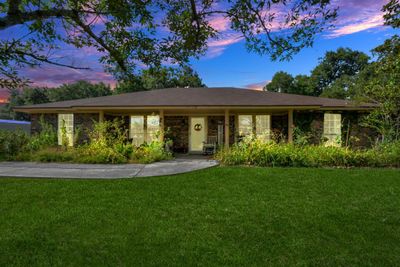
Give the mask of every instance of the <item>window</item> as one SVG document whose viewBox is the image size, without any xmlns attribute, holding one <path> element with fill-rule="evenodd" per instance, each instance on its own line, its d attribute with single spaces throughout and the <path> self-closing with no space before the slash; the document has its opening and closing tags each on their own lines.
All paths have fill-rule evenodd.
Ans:
<svg viewBox="0 0 400 267">
<path fill-rule="evenodd" d="M 160 126 L 160 119 L 158 115 L 153 115 L 151 116 L 147 116 L 147 130 L 146 141 L 149 142 L 157 140 L 157 135 L 159 134 Z"/>
<path fill-rule="evenodd" d="M 137 146 L 144 143 L 145 136 L 144 133 L 144 116 L 131 116 L 130 119 L 130 131 L 129 135 L 132 140 L 132 143 Z"/>
<path fill-rule="evenodd" d="M 270 139 L 270 115 L 256 115 L 256 137 L 263 141 L 269 141 Z"/>
<path fill-rule="evenodd" d="M 159 115 L 151 115 L 147 116 L 141 115 L 134 115 L 130 117 L 130 131 L 129 135 L 132 139 L 132 143 L 137 146 L 142 144 L 145 142 L 151 142 L 157 140 L 157 136 L 160 129 L 160 119 Z M 146 128 L 145 125 L 145 120 L 146 122 Z"/>
<path fill-rule="evenodd" d="M 253 120 L 252 115 L 239 115 L 238 118 L 238 122 L 239 126 L 238 128 L 239 132 L 239 136 L 241 136 L 242 137 L 251 135 L 253 131 Z"/>
<path fill-rule="evenodd" d="M 324 116 L 324 137 L 328 139 L 325 145 L 340 146 L 341 134 L 341 114 L 337 114 L 325 113 Z"/>
<path fill-rule="evenodd" d="M 58 144 L 60 145 L 64 145 L 67 141 L 67 145 L 72 146 L 73 146 L 73 124 L 74 126 L 73 119 L 73 114 L 58 114 Z M 65 139 L 66 140 L 63 140 L 63 136 Z M 65 134 L 65 137 L 63 135 Z M 64 131 L 65 128 L 65 132 Z"/>
</svg>

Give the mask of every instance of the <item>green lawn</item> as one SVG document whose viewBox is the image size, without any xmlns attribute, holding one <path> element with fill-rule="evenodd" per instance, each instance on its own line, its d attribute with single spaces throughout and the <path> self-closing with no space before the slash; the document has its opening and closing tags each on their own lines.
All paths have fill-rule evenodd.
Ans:
<svg viewBox="0 0 400 267">
<path fill-rule="evenodd" d="M 0 179 L 0 266 L 35 266 L 58 265 L 79 266 L 152 265 L 156 266 L 176 265 L 187 266 L 191 265 L 248 266 L 254 265 L 375 266 L 394 266 L 400 263 L 400 171 L 380 169 L 309 169 L 218 167 L 188 174 L 164 177 L 122 180 L 76 180 Z"/>
</svg>

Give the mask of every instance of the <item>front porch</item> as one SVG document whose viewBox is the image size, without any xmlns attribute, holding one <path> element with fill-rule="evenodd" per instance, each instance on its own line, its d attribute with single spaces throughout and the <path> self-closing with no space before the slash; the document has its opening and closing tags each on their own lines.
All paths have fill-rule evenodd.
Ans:
<svg viewBox="0 0 400 267">
<path fill-rule="evenodd" d="M 216 143 L 218 147 L 228 147 L 239 140 L 246 135 L 250 134 L 263 135 L 265 139 L 278 138 L 280 141 L 293 142 L 293 109 L 276 109 L 272 110 L 260 109 L 195 109 L 188 109 L 132 110 L 121 113 L 120 111 L 106 110 L 99 112 L 99 121 L 108 120 L 118 117 L 124 117 L 125 126 L 129 131 L 129 136 L 135 144 L 148 141 L 156 136 L 155 131 L 159 133 L 157 137 L 161 140 L 171 140 L 173 144 L 172 146 L 174 153 L 185 153 L 196 154 L 202 152 L 203 142 L 208 142 L 211 140 Z M 158 125 L 154 121 L 158 121 Z"/>
</svg>

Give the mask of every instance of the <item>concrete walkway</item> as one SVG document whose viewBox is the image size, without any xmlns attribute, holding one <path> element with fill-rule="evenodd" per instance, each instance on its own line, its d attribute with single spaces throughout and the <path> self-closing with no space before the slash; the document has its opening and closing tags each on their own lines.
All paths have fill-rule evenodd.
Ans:
<svg viewBox="0 0 400 267">
<path fill-rule="evenodd" d="M 202 159 L 175 159 L 173 160 L 165 161 L 148 164 L 121 164 L 117 165 L 99 164 L 80 164 L 58 163 L 46 163 L 24 162 L 0 162 L 0 177 L 13 177 L 36 178 L 63 178 L 114 179 L 121 178 L 146 177 L 168 175 L 183 173 L 207 168 L 217 166 L 218 162 L 214 160 Z"/>
</svg>

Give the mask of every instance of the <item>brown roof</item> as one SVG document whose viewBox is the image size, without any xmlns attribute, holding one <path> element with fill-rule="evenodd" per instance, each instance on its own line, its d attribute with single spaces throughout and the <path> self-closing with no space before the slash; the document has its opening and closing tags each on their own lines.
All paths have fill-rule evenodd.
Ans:
<svg viewBox="0 0 400 267">
<path fill-rule="evenodd" d="M 290 94 L 235 88 L 170 88 L 156 90 L 136 92 L 123 94 L 58 102 L 17 107 L 18 110 L 29 109 L 54 109 L 77 108 L 104 107 L 150 107 L 155 106 L 176 107 L 207 106 L 257 107 L 302 106 L 316 106 L 326 108 L 370 108 L 375 106 L 372 104 L 362 104 L 356 105 L 349 101 L 336 99 Z"/>
</svg>

